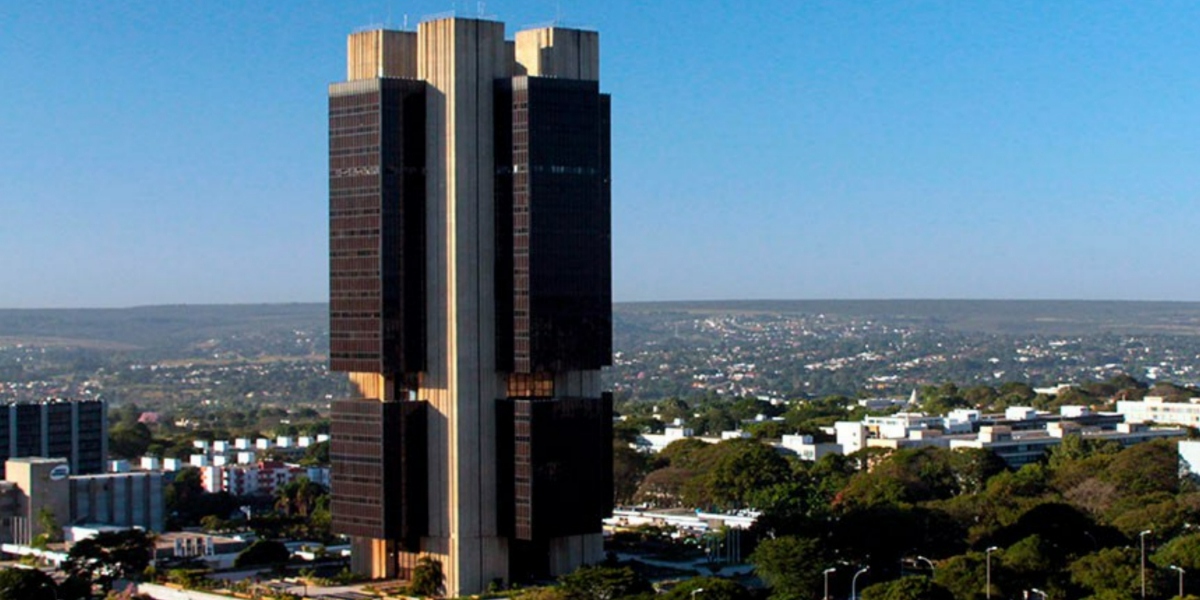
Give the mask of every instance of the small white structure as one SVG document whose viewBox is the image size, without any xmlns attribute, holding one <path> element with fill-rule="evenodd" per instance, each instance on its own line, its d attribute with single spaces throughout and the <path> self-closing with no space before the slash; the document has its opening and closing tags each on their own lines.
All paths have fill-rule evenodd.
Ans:
<svg viewBox="0 0 1200 600">
<path fill-rule="evenodd" d="M 207 465 L 200 467 L 201 479 L 201 485 L 205 492 L 212 493 L 217 493 L 223 491 L 223 480 L 222 482 L 223 471 L 221 467 Z"/>
<path fill-rule="evenodd" d="M 108 472 L 113 473 L 128 473 L 132 471 L 131 465 L 129 460 L 121 459 L 109 461 L 109 467 Z"/>
<path fill-rule="evenodd" d="M 877 438 L 887 438 L 902 439 L 907 438 L 910 430 L 941 427 L 944 419 L 940 416 L 930 416 L 920 413 L 899 412 L 895 414 L 886 416 L 869 416 L 864 419 L 864 423 L 869 431 L 873 432 Z"/>
<path fill-rule="evenodd" d="M 1179 465 L 1180 475 L 1195 478 L 1200 478 L 1200 440 L 1182 440 L 1178 443 Z"/>
<path fill-rule="evenodd" d="M 190 456 L 189 463 L 192 466 L 202 468 L 210 465 L 210 457 L 206 454 L 194 454 Z"/>
<path fill-rule="evenodd" d="M 824 456 L 830 454 L 840 454 L 842 450 L 841 446 L 835 443 L 815 443 L 812 435 L 782 435 L 780 447 L 795 453 L 800 459 L 811 462 L 819 460 Z"/>
<path fill-rule="evenodd" d="M 1060 407 L 1060 416 L 1068 418 L 1078 418 L 1092 415 L 1094 412 L 1090 407 L 1079 405 L 1065 405 Z"/>
<path fill-rule="evenodd" d="M 678 440 L 689 438 L 694 436 L 693 430 L 689 428 L 677 427 L 666 427 L 663 434 L 642 434 L 638 436 L 636 444 L 639 449 L 645 451 L 653 453 L 657 453 L 661 451 L 671 443 Z"/>
<path fill-rule="evenodd" d="M 1037 416 L 1037 411 L 1031 407 L 1021 407 L 1008 407 L 1005 412 L 1005 419 L 1012 421 L 1021 421 L 1035 419 Z"/>
<path fill-rule="evenodd" d="M 836 442 L 841 448 L 842 452 L 846 454 L 851 454 L 860 450 L 865 447 L 867 436 L 867 429 L 864 423 L 856 421 L 838 421 L 834 426 Z"/>
</svg>

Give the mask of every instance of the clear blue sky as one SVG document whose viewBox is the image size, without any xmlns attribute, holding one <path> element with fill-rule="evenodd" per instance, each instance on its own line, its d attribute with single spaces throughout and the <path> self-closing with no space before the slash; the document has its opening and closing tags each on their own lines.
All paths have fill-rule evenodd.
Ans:
<svg viewBox="0 0 1200 600">
<path fill-rule="evenodd" d="M 1023 298 L 1200 300 L 1193 234 L 1200 224 L 1200 4 L 1193 2 L 1020 1 L 928 2 L 504 1 L 493 0 L 484 9 L 514 30 L 556 18 L 601 30 L 603 89 L 614 96 L 614 294 L 616 300 L 759 298 Z M 21 2 L 0 2 L 0 307 L 121 306 L 167 303 L 322 301 L 326 295 L 326 84 L 344 78 L 344 36 L 358 27 L 458 9 L 461 16 L 477 14 L 477 2 Z"/>
</svg>

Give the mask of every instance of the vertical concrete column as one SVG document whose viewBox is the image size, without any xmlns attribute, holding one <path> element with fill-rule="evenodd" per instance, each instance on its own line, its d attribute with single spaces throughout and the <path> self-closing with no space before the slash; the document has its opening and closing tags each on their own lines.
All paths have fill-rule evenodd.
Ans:
<svg viewBox="0 0 1200 600">
<path fill-rule="evenodd" d="M 428 366 L 422 382 L 422 397 L 430 402 L 430 534 L 425 545 L 427 552 L 443 557 L 448 596 L 484 590 L 492 579 L 507 578 L 507 542 L 498 535 L 496 519 L 495 442 L 495 406 L 500 377 L 495 368 L 494 261 L 494 80 L 509 76 L 512 65 L 502 23 L 471 19 L 450 18 L 421 23 L 418 33 L 418 76 L 429 84 L 427 99 L 427 288 Z"/>
</svg>

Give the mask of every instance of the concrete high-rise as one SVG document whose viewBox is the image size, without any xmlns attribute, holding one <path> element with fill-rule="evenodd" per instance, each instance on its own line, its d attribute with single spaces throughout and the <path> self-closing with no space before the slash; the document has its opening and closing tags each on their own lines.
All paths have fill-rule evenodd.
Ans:
<svg viewBox="0 0 1200 600">
<path fill-rule="evenodd" d="M 331 450 L 334 528 L 352 537 L 354 570 L 375 577 L 405 577 L 423 554 L 443 562 L 448 596 L 477 593 L 492 583 L 559 574 L 602 559 L 601 519 L 611 512 L 611 397 L 600 389 L 600 368 L 611 363 L 611 259 L 609 98 L 599 92 L 599 40 L 596 32 L 551 27 L 522 31 L 508 42 L 502 22 L 448 17 L 422 23 L 416 32 L 379 30 L 351 34 L 348 44 L 348 81 L 330 85 L 330 368 L 349 373 L 354 397 L 333 403 Z"/>
<path fill-rule="evenodd" d="M 108 449 L 107 401 L 101 400 L 70 400 L 53 398 L 38 402 L 23 402 L 0 405 L 0 466 L 9 458 L 28 457 L 65 458 L 72 474 L 99 474 L 105 472 Z"/>
</svg>

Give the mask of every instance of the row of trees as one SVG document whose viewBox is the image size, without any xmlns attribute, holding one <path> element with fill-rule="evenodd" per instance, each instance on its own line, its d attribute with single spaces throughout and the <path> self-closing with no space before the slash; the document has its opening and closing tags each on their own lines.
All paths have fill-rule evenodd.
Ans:
<svg viewBox="0 0 1200 600">
<path fill-rule="evenodd" d="M 1050 596 L 1104 600 L 1131 600 L 1140 594 L 1140 532 L 1147 531 L 1149 597 L 1163 598 L 1176 588 L 1178 573 L 1167 569 L 1172 564 L 1189 572 L 1200 567 L 1200 535 L 1187 525 L 1200 517 L 1200 494 L 1190 482 L 1179 480 L 1175 444 L 1164 441 L 1148 442 L 1127 448 L 1070 437 L 1044 462 L 1009 471 L 989 453 L 928 448 L 848 457 L 827 457 L 762 497 L 764 513 L 757 526 L 763 540 L 750 558 L 777 598 L 820 598 L 824 569 L 835 568 L 833 582 L 844 589 L 860 567 L 866 567 L 864 598 L 950 598 L 982 600 L 989 595 L 985 584 L 990 561 L 992 598 L 1013 598 L 1030 589 L 1044 589 Z M 902 577 L 915 573 L 924 577 L 919 582 Z"/>
</svg>

